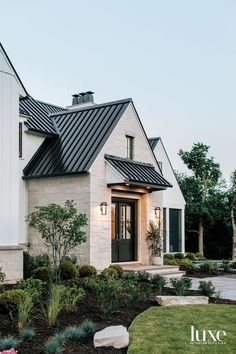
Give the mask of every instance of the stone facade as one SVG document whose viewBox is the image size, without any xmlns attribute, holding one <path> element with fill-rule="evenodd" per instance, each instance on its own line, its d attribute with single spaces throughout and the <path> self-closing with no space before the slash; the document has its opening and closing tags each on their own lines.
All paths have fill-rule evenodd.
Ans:
<svg viewBox="0 0 236 354">
<path fill-rule="evenodd" d="M 90 207 L 89 203 L 90 199 L 90 179 L 89 175 L 82 175 L 77 177 L 58 177 L 38 179 L 28 181 L 28 197 L 29 213 L 33 212 L 36 205 L 37 206 L 46 205 L 50 203 L 55 203 L 63 205 L 66 200 L 74 200 L 77 205 L 79 212 L 87 214 L 88 220 L 90 220 Z M 32 227 L 28 229 L 29 252 L 33 254 L 38 254 L 46 251 L 42 238 Z M 82 263 L 90 263 L 89 246 L 89 237 L 87 237 L 87 242 L 71 252 L 76 255 Z M 89 221 L 85 231 L 89 236 L 90 222 Z"/>
<path fill-rule="evenodd" d="M 19 246 L 1 246 L 0 249 L 0 263 L 1 271 L 5 273 L 6 275 L 6 281 L 10 283 L 14 283 L 22 279 L 23 275 L 23 248 Z"/>
</svg>

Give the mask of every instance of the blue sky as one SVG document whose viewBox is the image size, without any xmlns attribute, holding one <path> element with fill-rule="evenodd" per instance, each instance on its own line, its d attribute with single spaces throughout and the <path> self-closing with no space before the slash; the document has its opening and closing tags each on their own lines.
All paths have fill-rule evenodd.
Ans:
<svg viewBox="0 0 236 354">
<path fill-rule="evenodd" d="M 180 148 L 189 150 L 194 142 L 202 142 L 211 146 L 210 152 L 221 165 L 224 176 L 228 181 L 230 172 L 236 168 L 236 25 L 235 17 L 236 2 L 232 0 L 149 0 L 143 1 L 135 0 L 92 0 L 88 1 L 74 0 L 0 0 L 1 17 L 0 26 L 0 39 L 27 89 L 33 97 L 60 105 L 68 105 L 71 101 L 71 94 L 87 90 L 94 90 L 96 103 L 132 97 L 148 135 L 161 136 L 171 159 L 175 170 L 186 171 L 177 154 Z"/>
</svg>

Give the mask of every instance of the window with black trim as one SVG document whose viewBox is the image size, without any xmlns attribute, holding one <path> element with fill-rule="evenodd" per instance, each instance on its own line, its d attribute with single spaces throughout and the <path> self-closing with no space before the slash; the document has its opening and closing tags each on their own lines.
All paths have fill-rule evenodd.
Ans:
<svg viewBox="0 0 236 354">
<path fill-rule="evenodd" d="M 126 136 L 127 148 L 127 158 L 132 159 L 134 158 L 134 137 L 128 136 Z"/>
<path fill-rule="evenodd" d="M 22 122 L 19 122 L 19 157 L 22 158 L 23 151 L 22 150 L 23 145 L 22 143 L 23 135 L 22 137 L 23 133 L 23 126 Z"/>
</svg>

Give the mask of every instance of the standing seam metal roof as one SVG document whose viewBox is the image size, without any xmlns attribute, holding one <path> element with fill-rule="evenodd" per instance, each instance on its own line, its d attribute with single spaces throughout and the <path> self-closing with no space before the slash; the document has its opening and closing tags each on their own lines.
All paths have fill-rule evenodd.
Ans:
<svg viewBox="0 0 236 354">
<path fill-rule="evenodd" d="M 20 113 L 24 112 L 31 117 L 27 119 L 26 126 L 29 130 L 33 130 L 40 131 L 46 133 L 52 133 L 56 134 L 57 133 L 50 115 L 57 112 L 66 111 L 64 108 L 56 106 L 43 102 L 36 100 L 30 96 L 28 96 L 25 98 L 20 100 Z"/>
<path fill-rule="evenodd" d="M 136 182 L 144 184 L 148 184 L 157 186 L 166 187 L 173 187 L 163 176 L 158 173 L 153 165 L 128 159 L 110 155 L 105 155 L 105 159 L 124 177 L 125 181 L 129 182 Z"/>
<path fill-rule="evenodd" d="M 149 138 L 148 140 L 150 145 L 152 149 L 153 150 L 154 150 L 157 144 L 160 139 L 159 137 L 152 137 L 154 138 Z"/>
<path fill-rule="evenodd" d="M 44 142 L 28 164 L 24 170 L 25 178 L 32 178 L 80 173 L 87 172 L 105 143 L 129 104 L 133 100 L 128 99 L 117 101 L 99 105 L 95 105 L 84 108 L 53 114 L 51 118 L 59 136 L 58 138 L 46 138 Z"/>
</svg>

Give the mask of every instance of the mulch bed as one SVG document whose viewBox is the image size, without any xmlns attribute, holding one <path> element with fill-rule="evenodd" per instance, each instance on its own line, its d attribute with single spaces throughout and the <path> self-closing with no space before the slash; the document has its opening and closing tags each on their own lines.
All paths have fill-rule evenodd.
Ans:
<svg viewBox="0 0 236 354">
<path fill-rule="evenodd" d="M 79 325 L 86 319 L 92 320 L 96 326 L 96 332 L 108 326 L 113 325 L 123 325 L 128 328 L 137 315 L 143 312 L 151 306 L 157 306 L 154 293 L 150 291 L 148 296 L 141 296 L 141 299 L 131 306 L 122 308 L 120 312 L 112 315 L 106 319 L 102 319 L 99 315 L 96 305 L 95 299 L 91 293 L 87 294 L 86 298 L 74 313 L 68 313 L 64 312 L 59 316 L 57 326 L 50 328 L 46 325 L 45 320 L 39 316 L 36 317 L 32 320 L 31 327 L 34 328 L 37 334 L 29 343 L 25 342 L 21 344 L 18 350 L 19 354 L 42 354 L 42 346 L 49 337 L 63 330 L 68 326 Z M 91 337 L 87 342 L 66 343 L 65 349 L 63 353 L 68 354 L 90 354 L 94 353 L 101 354 L 123 354 L 127 353 L 127 349 L 99 348 L 95 349 L 93 346 L 93 341 Z M 17 323 L 11 321 L 7 313 L 0 309 L 0 336 L 3 337 L 11 335 L 17 335 Z M 236 301 L 217 299 L 211 298 L 210 303 L 219 303 L 236 304 Z M 166 295 L 174 295 L 174 289 L 168 288 L 166 290 Z M 199 291 L 194 291 L 190 291 L 190 295 L 200 295 Z M 141 287 L 146 288 L 145 283 Z M 145 291 L 141 294 L 144 295 Z"/>
<path fill-rule="evenodd" d="M 43 319 L 38 316 L 32 320 L 30 327 L 34 328 L 37 335 L 29 342 L 22 342 L 18 350 L 18 354 L 41 354 L 43 345 L 49 337 L 63 330 L 68 326 L 79 325 L 86 319 L 92 320 L 96 326 L 96 331 L 101 330 L 110 325 L 123 325 L 128 328 L 136 316 L 150 307 L 157 305 L 154 294 L 147 299 L 141 299 L 134 305 L 128 307 L 122 308 L 118 314 L 114 314 L 106 319 L 102 319 L 99 315 L 96 306 L 95 300 L 90 293 L 74 313 L 70 313 L 64 312 L 59 316 L 57 326 L 49 328 Z M 102 353 L 111 354 L 115 353 L 118 354 L 122 354 L 127 353 L 127 349 L 101 348 L 94 349 L 93 340 L 91 337 L 87 342 L 71 342 L 65 345 L 65 349 L 62 353 L 71 354 L 88 354 L 95 353 L 104 354 Z M 0 336 L 3 337 L 11 335 L 17 335 L 17 323 L 11 321 L 8 314 L 1 311 L 0 314 Z"/>
</svg>

